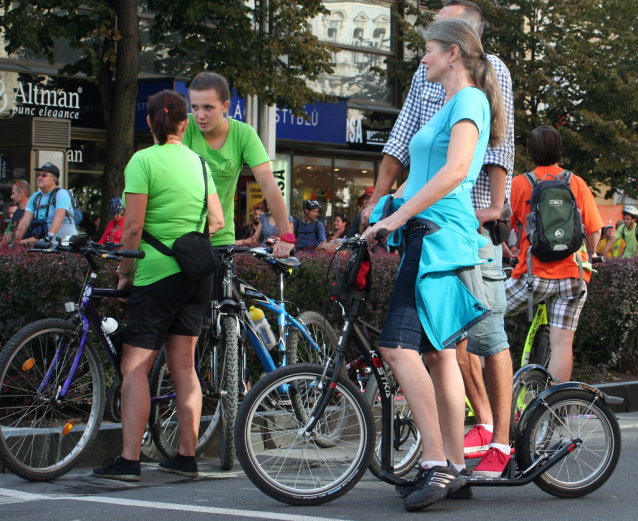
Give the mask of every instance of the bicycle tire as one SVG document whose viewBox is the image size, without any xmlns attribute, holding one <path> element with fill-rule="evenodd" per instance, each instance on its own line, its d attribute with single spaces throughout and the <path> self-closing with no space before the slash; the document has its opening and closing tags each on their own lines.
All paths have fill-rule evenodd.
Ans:
<svg viewBox="0 0 638 521">
<path fill-rule="evenodd" d="M 395 449 L 394 476 L 401 477 L 409 473 L 418 462 L 422 452 L 421 439 L 420 434 L 413 420 L 409 406 L 400 388 L 396 391 L 394 404 L 395 416 L 394 421 L 402 423 L 399 430 L 401 439 L 399 451 Z M 375 377 L 371 376 L 364 393 L 365 399 L 372 411 L 375 425 L 375 444 L 369 468 L 373 475 L 380 479 L 381 468 L 381 431 L 382 415 L 378 384 Z M 392 370 L 384 364 L 385 373 L 391 386 L 395 386 L 395 380 Z M 406 451 L 404 455 L 400 453 Z"/>
<path fill-rule="evenodd" d="M 542 326 L 542 329 L 537 333 L 538 337 L 538 342 L 536 348 L 536 364 L 546 368 L 548 367 L 551 355 L 550 335 L 548 326 Z"/>
<path fill-rule="evenodd" d="M 115 377 L 107 389 L 105 412 L 108 418 L 115 423 L 121 423 L 121 387 L 122 383 L 120 379 Z"/>
<path fill-rule="evenodd" d="M 219 360 L 223 362 L 217 376 L 218 386 L 222 395 L 220 401 L 221 405 L 220 440 L 220 465 L 223 470 L 231 470 L 234 466 L 236 451 L 234 435 L 235 423 L 238 411 L 239 389 L 239 351 L 236 319 L 231 317 L 224 317 L 221 321 L 221 334 L 219 340 Z"/>
<path fill-rule="evenodd" d="M 215 432 L 219 424 L 220 413 L 219 400 L 219 393 L 215 393 L 212 386 L 212 372 L 213 340 L 209 326 L 205 324 L 199 338 L 196 353 L 202 386 L 202 407 L 199 431 L 195 449 L 195 456 L 201 455 L 211 443 Z M 169 459 L 177 454 L 180 440 L 175 399 L 153 400 L 151 413 L 150 428 L 151 437 L 158 451 L 165 457 Z M 164 351 L 162 348 L 153 367 L 150 380 L 150 385 L 152 396 L 163 396 L 173 394 L 174 390 L 169 369 L 166 364 Z"/>
<path fill-rule="evenodd" d="M 49 481 L 65 474 L 74 468 L 95 440 L 104 414 L 105 395 L 103 370 L 98 355 L 89 338 L 86 339 L 82 355 L 78 360 L 75 377 L 64 400 L 58 400 L 59 391 L 75 361 L 79 341 L 75 324 L 59 319 L 45 319 L 33 323 L 20 330 L 6 345 L 0 355 L 0 461 L 17 476 L 32 481 Z M 61 342 L 67 345 L 46 387 L 38 390 Z"/>
<path fill-rule="evenodd" d="M 535 480 L 535 484 L 545 492 L 561 498 L 573 498 L 587 495 L 601 487 L 613 473 L 619 459 L 621 447 L 621 434 L 616 418 L 604 401 L 588 391 L 577 389 L 564 389 L 545 398 L 546 405 L 541 405 L 532 412 L 524 432 L 517 440 L 516 453 L 519 463 L 519 468 L 529 468 L 533 462 L 544 454 L 556 451 L 568 444 L 577 437 L 583 441 L 582 445 L 571 452 L 565 458 Z"/>
<path fill-rule="evenodd" d="M 510 440 L 516 440 L 518 425 L 524 414 L 528 406 L 545 390 L 551 385 L 551 382 L 545 373 L 537 369 L 532 369 L 517 380 L 513 387 L 510 420 Z"/>
<path fill-rule="evenodd" d="M 338 498 L 354 487 L 368 469 L 374 445 L 374 422 L 371 411 L 362 394 L 347 378 L 340 376 L 328 407 L 318 424 L 320 432 L 308 437 L 301 435 L 303 425 L 287 396 L 278 394 L 282 386 L 287 386 L 290 397 L 298 396 L 301 389 L 306 399 L 305 410 L 306 417 L 313 411 L 313 404 L 323 395 L 317 383 L 323 377 L 324 367 L 316 364 L 294 364 L 276 370 L 263 377 L 243 400 L 236 423 L 237 454 L 243 470 L 255 486 L 272 498 L 291 505 L 309 506 L 323 504 Z M 326 448 L 316 442 L 316 438 L 330 437 L 331 413 L 336 409 L 349 411 L 348 427 Z M 331 378 L 329 370 L 323 382 L 326 388 Z M 316 395 L 312 404 L 308 399 L 313 391 Z"/>
<path fill-rule="evenodd" d="M 321 314 L 311 311 L 307 311 L 302 313 L 297 317 L 297 321 L 302 323 L 319 348 L 317 352 L 296 327 L 288 327 L 288 334 L 287 347 L 288 357 L 288 364 L 303 363 L 310 363 L 323 364 L 328 357 L 334 358 L 339 341 L 333 329 L 327 321 Z"/>
</svg>

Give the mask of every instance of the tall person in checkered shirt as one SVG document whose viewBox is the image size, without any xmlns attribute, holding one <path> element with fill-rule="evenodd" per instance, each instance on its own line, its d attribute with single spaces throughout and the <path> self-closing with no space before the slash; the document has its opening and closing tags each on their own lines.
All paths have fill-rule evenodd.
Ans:
<svg viewBox="0 0 638 521">
<path fill-rule="evenodd" d="M 500 475 L 504 468 L 501 455 L 510 454 L 509 434 L 511 399 L 512 365 L 507 338 L 504 330 L 505 294 L 503 284 L 505 277 L 502 270 L 502 247 L 489 244 L 478 251 L 481 259 L 493 259 L 493 262 L 480 265 L 483 284 L 471 288 L 476 298 L 492 310 L 492 315 L 468 331 L 469 345 L 467 340 L 457 341 L 457 357 L 467 393 L 476 414 L 477 426 L 467 433 L 464 443 L 466 453 L 489 449 L 475 470 L 475 474 L 489 476 Z M 410 91 L 384 150 L 384 155 L 371 203 L 361 216 L 366 223 L 379 198 L 388 193 L 402 171 L 410 164 L 409 145 L 412 138 L 444 104 L 447 95 L 441 83 L 428 83 L 423 63 L 414 75 Z M 511 76 L 507 68 L 499 58 L 488 54 L 488 58 L 496 70 L 507 114 L 508 122 L 505 140 L 497 147 L 487 149 L 482 170 L 472 191 L 472 202 L 479 224 L 497 219 L 500 215 L 505 199 L 509 200 L 514 158 L 514 106 Z M 475 3 L 459 0 L 447 1 L 435 19 L 462 18 L 471 24 L 478 33 L 482 36 L 484 20 L 480 9 Z M 487 394 L 482 379 L 474 379 L 475 370 L 481 371 L 479 356 L 485 356 Z M 483 229 L 482 234 L 489 240 L 489 234 Z"/>
</svg>

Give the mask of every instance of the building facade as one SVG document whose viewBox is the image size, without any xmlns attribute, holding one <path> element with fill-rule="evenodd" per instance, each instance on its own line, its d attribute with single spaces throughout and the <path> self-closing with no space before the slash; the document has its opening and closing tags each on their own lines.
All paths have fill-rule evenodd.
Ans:
<svg viewBox="0 0 638 521">
<path fill-rule="evenodd" d="M 307 21 L 309 30 L 321 40 L 331 42 L 340 50 L 333 55 L 335 65 L 333 74 L 323 74 L 308 85 L 315 91 L 336 96 L 339 100 L 333 104 L 308 104 L 305 109 L 308 119 L 293 116 L 286 107 L 277 107 L 273 114 L 276 130 L 276 151 L 272 165 L 292 216 L 299 217 L 304 199 L 317 199 L 323 206 L 323 219 L 329 229 L 335 213 L 345 213 L 351 221 L 359 210 L 356 200 L 366 187 L 373 186 L 386 136 L 400 110 L 405 86 L 392 86 L 386 77 L 371 69 L 386 68 L 385 59 L 399 56 L 403 51 L 394 39 L 396 0 L 323 0 L 330 13 Z M 27 51 L 8 56 L 0 46 L 0 203 L 6 217 L 12 183 L 23 178 L 35 186 L 34 168 L 47 161 L 58 165 L 62 173 L 61 185 L 71 189 L 91 208 L 97 208 L 101 192 L 101 181 L 107 152 L 101 102 L 97 86 L 86 78 L 60 76 L 59 67 L 77 60 L 79 53 L 62 40 L 56 43 L 54 64 Z M 142 44 L 135 123 L 135 145 L 137 150 L 152 145 L 152 137 L 146 125 L 146 104 L 149 96 L 168 87 L 186 93 L 190 76 L 178 59 L 165 56 L 150 44 L 147 30 L 153 16 L 140 11 Z M 238 184 L 236 196 L 236 220 L 238 226 L 248 222 L 259 196 L 249 169 L 245 167 Z M 234 95 L 227 116 L 246 121 L 246 101 Z M 382 121 L 381 130 L 366 127 L 370 120 Z"/>
</svg>

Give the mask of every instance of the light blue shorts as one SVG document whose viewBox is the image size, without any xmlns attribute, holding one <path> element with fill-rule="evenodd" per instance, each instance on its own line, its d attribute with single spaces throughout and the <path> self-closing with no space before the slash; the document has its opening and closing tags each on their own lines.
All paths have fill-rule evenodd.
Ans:
<svg viewBox="0 0 638 521">
<path fill-rule="evenodd" d="M 488 244 L 479 250 L 480 259 L 493 259 L 493 262 L 479 265 L 480 272 L 483 284 L 473 287 L 464 281 L 472 293 L 480 302 L 491 310 L 492 314 L 470 329 L 467 333 L 468 342 L 467 351 L 474 354 L 485 357 L 492 356 L 504 350 L 510 348 L 504 328 L 504 316 L 507 304 L 504 286 L 505 275 L 502 269 L 502 245 L 495 246 L 491 241 L 487 232 L 483 229 L 483 236 L 489 240 Z"/>
</svg>

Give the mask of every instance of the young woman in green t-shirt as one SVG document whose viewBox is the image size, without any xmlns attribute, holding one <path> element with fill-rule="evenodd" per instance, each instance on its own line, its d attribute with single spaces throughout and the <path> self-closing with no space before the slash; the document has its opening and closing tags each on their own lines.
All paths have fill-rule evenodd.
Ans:
<svg viewBox="0 0 638 521">
<path fill-rule="evenodd" d="M 205 158 L 212 172 L 219 195 L 225 218 L 226 226 L 213 240 L 214 245 L 234 244 L 234 198 L 238 179 L 244 163 L 248 164 L 265 197 L 269 202 L 271 213 L 279 230 L 288 230 L 288 214 L 282 194 L 273 175 L 268 156 L 258 135 L 251 126 L 234 119 L 223 117 L 229 108 L 230 91 L 226 80 L 218 74 L 210 72 L 201 72 L 190 83 L 189 92 L 192 113 L 189 117 L 190 124 L 186 131 L 183 143 L 197 153 Z M 291 232 L 282 234 L 281 239 L 274 247 L 274 256 L 287 259 L 296 239 Z"/>
<path fill-rule="evenodd" d="M 193 281 L 183 274 L 174 257 L 165 255 L 141 238 L 143 229 L 170 249 L 178 237 L 193 231 L 202 231 L 207 220 L 209 233 L 213 235 L 224 227 L 223 213 L 210 171 L 195 153 L 181 143 L 188 124 L 188 104 L 186 98 L 177 92 L 165 90 L 150 98 L 148 120 L 156 145 L 137 152 L 126 167 L 124 198 L 127 216 L 123 226 L 121 241 L 125 249 L 144 250 L 146 257 L 135 261 L 122 258 L 117 270 L 119 277 L 118 289 L 131 289 L 123 331 L 123 348 L 120 368 L 123 376 L 121 405 L 123 448 L 121 456 L 92 471 L 98 477 L 137 482 L 141 477 L 140 449 L 151 406 L 147 376 L 162 345 L 175 389 L 180 438 L 177 456 L 160 464 L 160 470 L 190 477 L 198 476 L 197 463 L 194 458 L 202 405 L 201 385 L 194 368 L 194 354 L 205 311 L 210 304 L 214 274 Z M 208 191 L 206 195 L 204 175 L 207 177 Z M 209 213 L 204 213 L 204 196 Z"/>
</svg>

